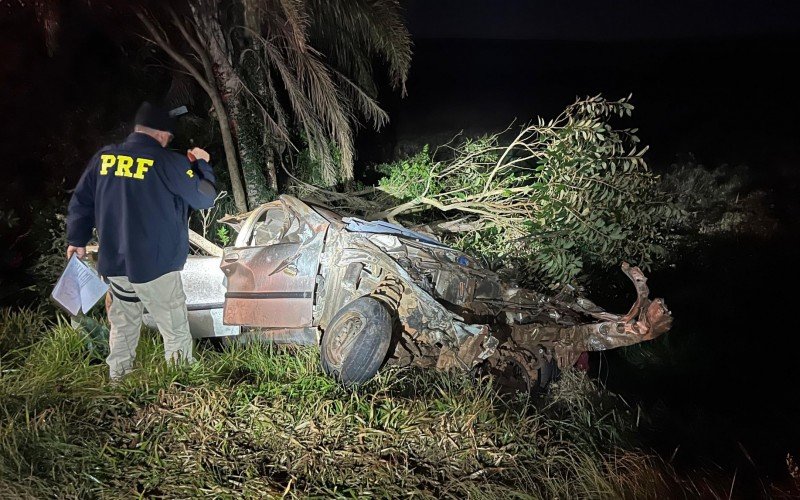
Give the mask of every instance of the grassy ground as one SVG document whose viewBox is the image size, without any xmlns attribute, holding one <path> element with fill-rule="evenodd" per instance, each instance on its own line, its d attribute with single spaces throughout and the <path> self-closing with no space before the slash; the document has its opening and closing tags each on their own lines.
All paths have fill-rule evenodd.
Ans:
<svg viewBox="0 0 800 500">
<path fill-rule="evenodd" d="M 35 311 L 3 311 L 0 318 L 0 497 L 154 497 L 351 496 L 464 498 L 609 497 L 651 497 L 682 493 L 692 496 L 711 492 L 707 483 L 679 479 L 660 459 L 635 449 L 631 441 L 637 413 L 580 374 L 568 371 L 549 395 L 538 401 L 502 400 L 492 391 L 488 381 L 473 381 L 463 375 L 406 370 L 385 370 L 375 381 L 355 391 L 345 390 L 321 374 L 317 352 L 307 349 L 278 350 L 263 345 L 236 346 L 222 352 L 200 347 L 198 364 L 182 368 L 165 365 L 158 335 L 148 331 L 141 338 L 138 369 L 118 385 L 109 384 L 102 358 L 87 349 L 85 335 L 61 322 L 51 324 Z"/>
</svg>

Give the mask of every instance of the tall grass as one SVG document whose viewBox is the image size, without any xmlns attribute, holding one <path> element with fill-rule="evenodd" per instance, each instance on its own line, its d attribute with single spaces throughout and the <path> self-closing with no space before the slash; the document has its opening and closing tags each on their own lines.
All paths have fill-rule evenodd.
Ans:
<svg viewBox="0 0 800 500">
<path fill-rule="evenodd" d="M 102 360 L 86 348 L 84 334 L 61 321 L 27 346 L 18 345 L 10 354 L 17 361 L 0 375 L 0 497 L 165 497 L 339 496 L 496 498 L 657 496 L 692 487 L 677 480 L 660 460 L 635 449 L 628 438 L 636 423 L 626 406 L 579 373 L 567 372 L 546 398 L 536 401 L 500 399 L 487 379 L 475 381 L 466 376 L 414 370 L 389 370 L 356 391 L 342 388 L 323 375 L 314 349 L 278 349 L 264 345 L 231 346 L 222 352 L 200 349 L 198 363 L 185 368 L 165 364 L 157 334 L 143 334 L 136 370 L 117 385 L 108 382 Z M 35 314 L 3 312 L 1 333 L 29 322 L 41 326 Z"/>
</svg>

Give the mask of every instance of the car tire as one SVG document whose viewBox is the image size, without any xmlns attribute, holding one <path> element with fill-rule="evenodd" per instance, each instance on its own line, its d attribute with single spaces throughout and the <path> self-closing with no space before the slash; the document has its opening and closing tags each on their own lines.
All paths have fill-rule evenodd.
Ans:
<svg viewBox="0 0 800 500">
<path fill-rule="evenodd" d="M 352 386 L 367 382 L 377 373 L 387 356 L 392 336 L 392 317 L 386 306 L 380 300 L 367 296 L 355 300 L 341 308 L 332 319 L 323 335 L 321 343 L 321 362 L 324 372 L 345 386 Z"/>
</svg>

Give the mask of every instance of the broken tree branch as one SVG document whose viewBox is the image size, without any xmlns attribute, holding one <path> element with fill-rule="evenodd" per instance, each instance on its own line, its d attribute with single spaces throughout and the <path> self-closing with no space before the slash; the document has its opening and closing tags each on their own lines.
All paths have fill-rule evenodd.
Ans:
<svg viewBox="0 0 800 500">
<path fill-rule="evenodd" d="M 188 229 L 189 235 L 189 240 L 191 244 L 212 256 L 219 257 L 223 256 L 223 249 L 213 243 L 191 229 Z"/>
</svg>

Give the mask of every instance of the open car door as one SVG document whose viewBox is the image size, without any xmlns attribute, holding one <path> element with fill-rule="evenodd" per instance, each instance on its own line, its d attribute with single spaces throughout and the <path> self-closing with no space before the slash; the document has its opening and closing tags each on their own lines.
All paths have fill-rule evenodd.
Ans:
<svg viewBox="0 0 800 500">
<path fill-rule="evenodd" d="M 242 225 L 234 247 L 225 248 L 220 267 L 227 279 L 224 308 L 224 324 L 272 328 L 303 328 L 312 326 L 314 297 L 320 257 L 329 223 L 312 209 L 298 200 L 282 197 L 276 201 L 262 206 L 252 212 Z"/>
</svg>

